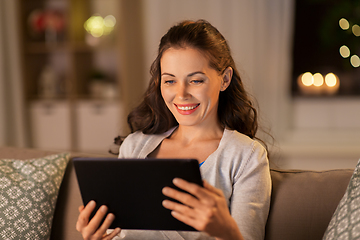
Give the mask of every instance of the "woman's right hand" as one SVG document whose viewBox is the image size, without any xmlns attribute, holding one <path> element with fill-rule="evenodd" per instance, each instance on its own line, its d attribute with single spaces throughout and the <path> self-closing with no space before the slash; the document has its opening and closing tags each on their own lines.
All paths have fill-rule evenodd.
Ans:
<svg viewBox="0 0 360 240">
<path fill-rule="evenodd" d="M 80 213 L 76 225 L 76 230 L 80 232 L 85 240 L 109 240 L 113 238 L 121 232 L 120 228 L 116 228 L 114 231 L 109 234 L 106 234 L 106 230 L 108 229 L 115 218 L 114 214 L 111 213 L 107 214 L 108 208 L 105 206 L 101 206 L 94 216 L 89 222 L 90 214 L 95 210 L 96 205 L 95 201 L 91 201 L 85 206 L 87 207 L 81 206 L 79 208 Z M 105 216 L 107 216 L 101 226 L 100 225 Z"/>
</svg>

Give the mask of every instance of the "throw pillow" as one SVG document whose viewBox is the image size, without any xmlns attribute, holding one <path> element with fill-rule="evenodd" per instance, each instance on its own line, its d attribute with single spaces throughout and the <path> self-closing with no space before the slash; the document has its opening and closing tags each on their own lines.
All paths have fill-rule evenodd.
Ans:
<svg viewBox="0 0 360 240">
<path fill-rule="evenodd" d="M 69 153 L 62 153 L 41 158 L 25 160 L 7 159 L 0 159 L 0 239 L 18 240 L 23 239 L 31 240 L 40 239 L 50 239 L 51 226 L 59 190 L 66 167 L 69 160 Z"/>
<path fill-rule="evenodd" d="M 326 240 L 331 240 L 360 239 L 360 159 L 350 180 L 350 181 L 346 191 L 337 208 L 334 213 L 325 233 L 323 239 Z"/>
</svg>

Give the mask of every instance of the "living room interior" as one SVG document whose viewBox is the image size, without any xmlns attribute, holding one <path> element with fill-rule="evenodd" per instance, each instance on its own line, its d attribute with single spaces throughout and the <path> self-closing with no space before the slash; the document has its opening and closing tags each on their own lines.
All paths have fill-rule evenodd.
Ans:
<svg viewBox="0 0 360 240">
<path fill-rule="evenodd" d="M 313 1 L 277 0 L 269 1 L 238 0 L 220 1 L 213 0 L 183 1 L 153 0 L 37 0 L 33 0 L 0 1 L 0 146 L 11 146 L 49 150 L 94 153 L 106 153 L 113 147 L 113 139 L 119 135 L 126 136 L 129 132 L 126 123 L 127 114 L 138 102 L 147 86 L 150 66 L 156 55 L 159 39 L 170 26 L 184 19 L 206 19 L 219 29 L 227 39 L 246 87 L 257 101 L 263 129 L 270 132 L 275 141 L 268 139 L 273 163 L 277 168 L 322 170 L 341 168 L 354 168 L 360 157 L 360 69 L 358 61 L 360 20 L 339 6 Z M 310 79 L 314 80 L 319 72 L 324 80 L 320 87 L 313 82 L 308 86 L 301 79 L 306 77 L 305 73 L 311 73 Z M 326 76 L 332 72 L 335 85 L 325 85 Z M 318 22 L 302 21 L 301 14 L 311 16 L 312 21 L 323 20 Z M 320 31 L 324 39 L 334 40 L 326 42 L 318 40 Z M 335 14 L 336 20 L 326 18 L 330 12 Z M 310 32 L 310 37 L 300 33 Z M 341 1 L 344 5 L 349 1 Z"/>
<path fill-rule="evenodd" d="M 112 142 L 117 135 L 126 136 L 129 132 L 125 119 L 131 108 L 136 106 L 148 84 L 150 65 L 155 57 L 160 38 L 170 26 L 184 19 L 206 19 L 219 29 L 228 41 L 245 86 L 257 101 L 261 122 L 260 136 L 268 141 L 270 153 L 272 190 L 269 216 L 266 224 L 265 239 L 322 239 L 324 235 L 339 239 L 350 234 L 359 236 L 359 165 L 354 169 L 360 157 L 360 69 L 359 48 L 360 25 L 358 1 L 297 0 L 181 0 L 0 0 L 0 214 L 0 238 L 7 239 L 77 239 L 82 238 L 75 228 L 79 206 L 83 204 L 72 160 L 76 157 L 112 156 L 107 151 L 119 148 Z M 272 139 L 263 132 L 270 132 Z"/>
</svg>

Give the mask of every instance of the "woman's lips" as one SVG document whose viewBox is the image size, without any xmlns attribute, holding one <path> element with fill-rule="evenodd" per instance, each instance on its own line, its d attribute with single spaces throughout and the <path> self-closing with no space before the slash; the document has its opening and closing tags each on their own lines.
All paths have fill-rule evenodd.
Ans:
<svg viewBox="0 0 360 240">
<path fill-rule="evenodd" d="M 179 113 L 184 115 L 188 115 L 194 112 L 200 104 L 192 104 L 180 105 L 174 104 Z"/>
</svg>

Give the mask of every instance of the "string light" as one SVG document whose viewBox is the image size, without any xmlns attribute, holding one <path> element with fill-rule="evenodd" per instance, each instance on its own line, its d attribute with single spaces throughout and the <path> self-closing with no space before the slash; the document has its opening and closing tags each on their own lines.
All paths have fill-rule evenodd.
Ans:
<svg viewBox="0 0 360 240">
<path fill-rule="evenodd" d="M 348 21 L 349 20 L 344 19 L 346 18 L 341 18 L 339 21 L 339 26 L 344 30 L 345 30 L 349 29 L 350 25 Z"/>
<path fill-rule="evenodd" d="M 350 50 L 346 45 L 342 45 L 344 46 L 341 46 L 339 50 L 340 54 L 343 58 L 348 58 L 350 55 Z"/>
<path fill-rule="evenodd" d="M 340 47 L 339 51 L 340 55 L 344 58 L 346 58 L 350 57 L 350 62 L 351 66 L 352 66 L 355 68 L 360 67 L 360 58 L 356 55 L 350 56 L 350 49 L 345 45 L 344 45 Z M 347 19 L 343 18 L 342 17 L 339 21 L 339 25 L 341 29 L 346 30 L 350 29 L 350 25 Z M 359 37 L 360 35 L 360 26 L 356 24 L 354 24 L 351 28 L 352 33 L 357 37 Z"/>
<path fill-rule="evenodd" d="M 360 26 L 356 24 L 354 26 L 353 24 L 352 30 L 353 34 L 357 37 L 359 37 L 360 35 Z"/>
<path fill-rule="evenodd" d="M 360 59 L 357 55 L 353 55 L 352 57 L 351 55 L 350 61 L 351 65 L 356 68 L 360 66 Z"/>
</svg>

